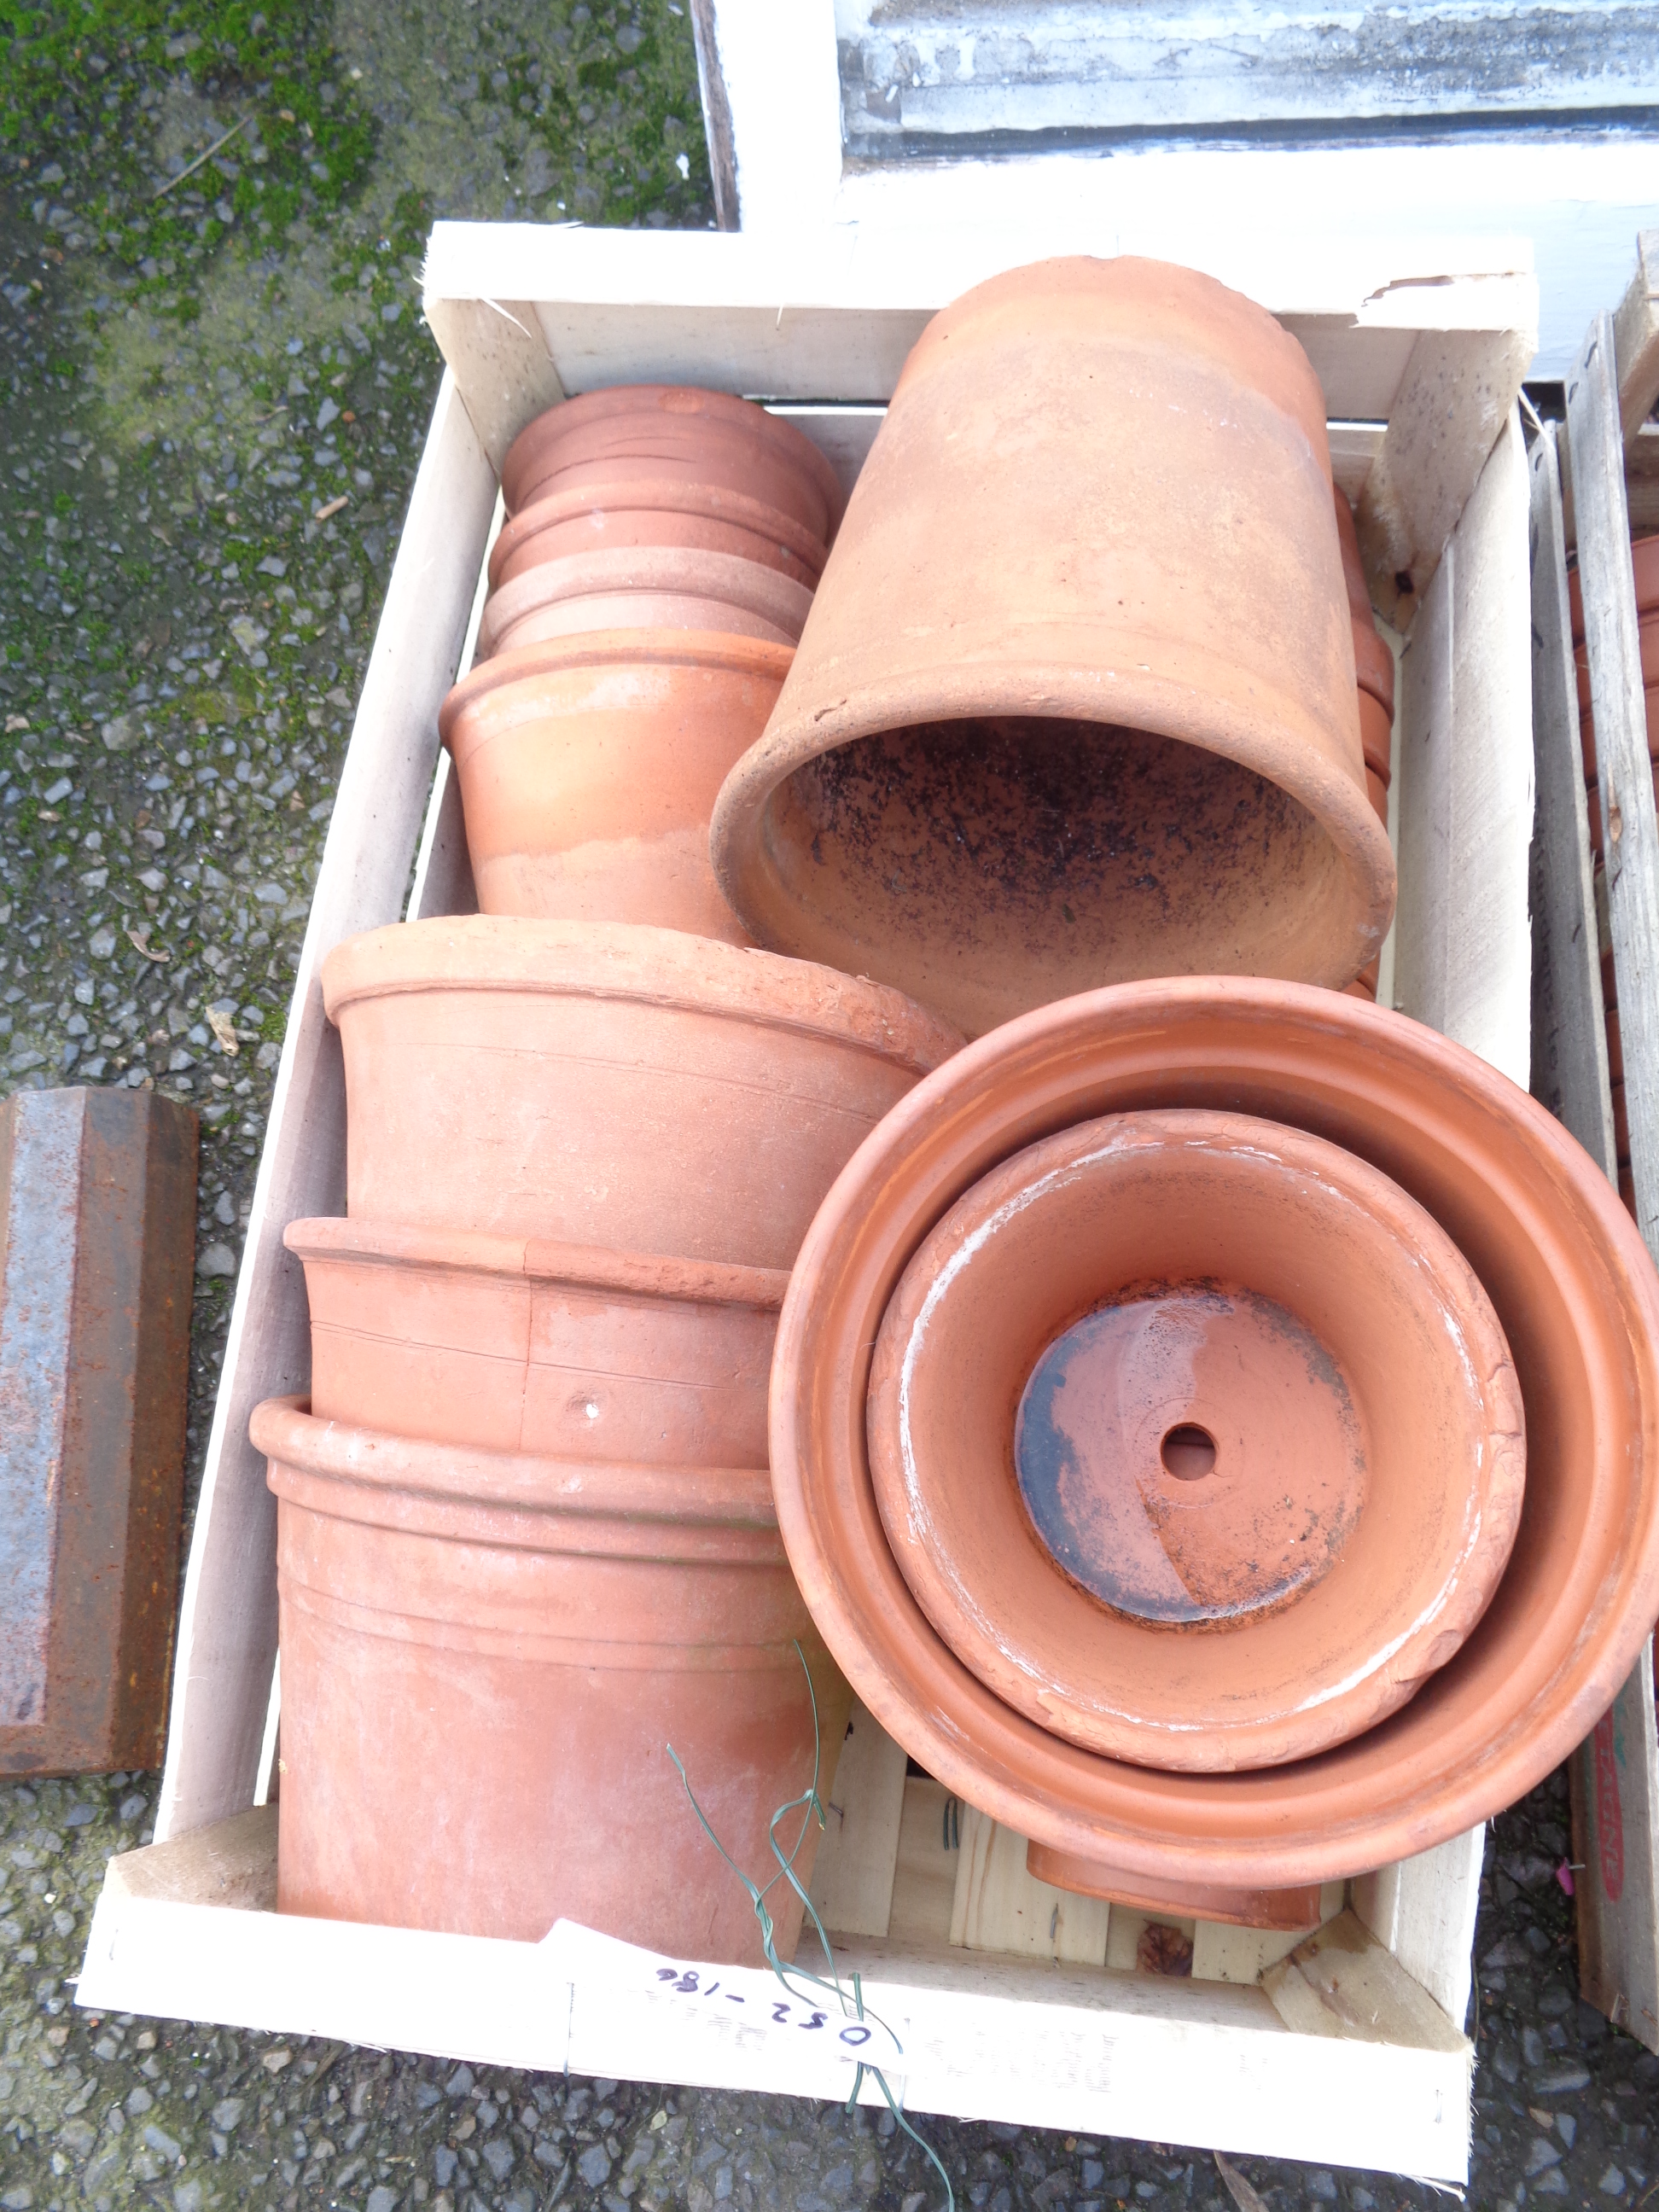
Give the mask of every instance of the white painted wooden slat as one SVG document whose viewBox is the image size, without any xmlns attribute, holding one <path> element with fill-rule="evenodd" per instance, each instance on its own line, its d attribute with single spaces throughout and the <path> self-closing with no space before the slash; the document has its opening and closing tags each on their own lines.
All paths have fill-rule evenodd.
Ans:
<svg viewBox="0 0 1659 2212">
<path fill-rule="evenodd" d="M 437 747 L 435 711 L 456 671 L 495 484 L 451 376 L 443 380 L 370 658 L 319 874 L 269 1118 L 230 1323 L 183 1597 L 167 1759 L 155 1830 L 161 1839 L 245 1808 L 253 1796 L 276 1648 L 275 1514 L 263 1462 L 247 1442 L 247 1417 L 263 1397 L 306 1389 L 310 1373 L 308 1317 L 301 1269 L 280 1241 L 292 1218 L 344 1212 L 344 1094 L 339 1043 L 323 1012 L 319 976 L 323 958 L 343 938 L 401 915 Z"/>
<path fill-rule="evenodd" d="M 1533 787 L 1528 532 L 1528 473 L 1518 417 L 1511 415 L 1425 596 L 1401 664 L 1402 740 L 1399 764 L 1400 892 L 1396 930 L 1395 1001 L 1404 1012 L 1464 1043 L 1525 1088 L 1530 1067 L 1530 944 L 1528 898 Z"/>
<path fill-rule="evenodd" d="M 885 1936 L 889 1930 L 905 1794 L 907 1760 L 902 1752 L 855 1697 L 825 1809 L 826 1822 L 809 1885 L 811 1900 L 826 1929 L 850 1935 Z M 817 1940 L 810 1927 L 803 1930 L 802 1956 L 810 1957 Z"/>
<path fill-rule="evenodd" d="M 1484 1826 L 1352 1883 L 1353 1911 L 1416 1983 L 1432 1996 L 1452 2028 L 1461 2032 L 1468 2012 L 1472 1985 L 1471 1962 L 1486 1831 Z"/>
<path fill-rule="evenodd" d="M 1555 427 L 1546 423 L 1535 440 L 1529 458 L 1534 735 L 1536 811 L 1530 868 L 1534 963 L 1531 1090 L 1616 1183 L 1617 1166 L 1594 883 L 1571 623 L 1566 556 Z"/>
</svg>

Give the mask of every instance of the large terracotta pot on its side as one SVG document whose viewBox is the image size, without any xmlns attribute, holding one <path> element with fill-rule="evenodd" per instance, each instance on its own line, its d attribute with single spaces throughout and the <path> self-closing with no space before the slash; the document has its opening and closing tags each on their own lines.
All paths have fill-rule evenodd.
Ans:
<svg viewBox="0 0 1659 2212">
<path fill-rule="evenodd" d="M 385 1432 L 489 1450 L 544 1454 L 564 1460 L 737 1468 L 765 1464 L 767 1388 L 786 1273 L 459 1232 L 407 1229 L 356 1219 L 319 1218 L 290 1223 L 283 1241 L 304 1263 L 311 1322 L 313 1409 L 319 1417 Z"/>
<path fill-rule="evenodd" d="M 824 548 L 813 534 L 776 509 L 738 495 L 667 479 L 595 485 L 538 500 L 504 525 L 489 555 L 488 574 L 492 592 L 546 562 L 603 550 L 660 547 L 698 550 L 743 558 L 772 568 L 810 590 L 816 586 L 825 563 Z"/>
<path fill-rule="evenodd" d="M 283 1765 L 278 1837 L 278 1911 L 537 1942 L 562 1916 L 675 1957 L 761 1965 L 760 1936 L 747 1893 L 702 1832 L 667 1748 L 676 1750 L 715 1834 L 758 1886 L 776 1873 L 767 1836 L 771 1815 L 812 1779 L 816 1698 L 826 1799 L 851 1703 L 797 1592 L 776 1530 L 765 1469 L 642 1468 L 477 1452 L 383 1435 L 313 1418 L 301 1400 L 276 1399 L 256 1408 L 250 1429 L 276 1496 Z M 799 1932 L 799 1899 L 781 1882 L 769 1896 L 786 1957 Z M 795 1863 L 805 1882 L 817 1844 L 816 1821 Z"/>
<path fill-rule="evenodd" d="M 325 1009 L 342 1033 L 347 1093 L 348 1211 L 353 1217 L 410 1227 L 450 1228 L 769 1268 L 788 1268 L 822 1197 L 851 1153 L 899 1098 L 960 1045 L 957 1033 L 897 993 L 830 970 L 663 929 L 473 915 L 392 926 L 349 939 L 329 954 L 321 973 Z"/>
<path fill-rule="evenodd" d="M 771 1462 L 781 1529 L 803 1592 L 827 1643 L 881 1726 L 946 1787 L 1049 1852 L 1094 1865 L 1107 1893 L 1146 1897 L 1153 1884 L 1260 1892 L 1310 1885 L 1409 1857 L 1478 1824 L 1523 1795 L 1580 1742 L 1613 1698 L 1659 1613 L 1659 1277 L 1603 1173 L 1542 1108 L 1474 1054 L 1410 1020 L 1327 992 L 1242 979 L 1198 978 L 1123 986 L 1038 1010 L 971 1046 L 896 1106 L 839 1177 L 802 1247 L 780 1325 L 771 1395 Z M 873 1345 L 909 1258 L 967 1190 L 1023 1148 L 1103 1115 L 1174 1109 L 1249 1115 L 1324 1139 L 1386 1176 L 1436 1221 L 1479 1278 L 1507 1341 L 1523 1400 L 1528 1463 L 1522 1522 L 1501 1583 L 1472 1633 L 1405 1706 L 1354 1741 L 1283 1766 L 1218 1776 L 1164 1773 L 1082 1749 L 1016 1711 L 963 1664 L 927 1620 L 894 1559 L 871 1480 L 864 1436 Z"/>
<path fill-rule="evenodd" d="M 1077 989 L 1139 975 L 1221 970 L 1346 985 L 1379 951 L 1395 903 L 1394 859 L 1367 798 L 1358 721 L 1352 617 L 1343 579 L 1321 386 L 1303 349 L 1266 311 L 1193 271 L 1129 258 L 1056 260 L 996 276 L 934 317 L 911 354 L 853 495 L 767 733 L 729 776 L 714 813 L 711 846 L 721 888 L 758 942 L 894 983 L 973 1034 Z"/>
<path fill-rule="evenodd" d="M 478 904 L 484 913 L 645 924 L 742 944 L 749 941 L 715 884 L 708 854 L 708 822 L 724 775 L 763 726 L 789 667 L 792 647 L 757 639 L 684 630 L 592 631 L 501 653 L 477 666 L 451 691 L 440 713 L 440 732 L 456 767 Z"/>
<path fill-rule="evenodd" d="M 807 588 L 761 562 L 688 548 L 641 547 L 566 556 L 526 571 L 489 596 L 478 637 L 478 658 L 583 630 L 647 627 L 687 629 L 765 637 L 794 646 L 811 604 Z"/>
<path fill-rule="evenodd" d="M 1443 1231 L 1390 1180 L 1334 1144 L 1254 1115 L 1188 1111 L 1137 1112 L 1088 1120 L 1017 1152 L 969 1188 L 917 1249 L 884 1312 L 865 1413 L 870 1473 L 893 1557 L 929 1621 L 958 1658 L 1007 1705 L 1073 1743 L 1146 1766 L 1196 1773 L 1281 1765 L 1356 1736 L 1403 1705 L 1457 1650 L 1484 1611 L 1508 1559 L 1522 1510 L 1526 1451 L 1519 1385 L 1490 1301 Z"/>
<path fill-rule="evenodd" d="M 538 417 L 515 439 L 502 464 L 501 483 L 507 514 L 514 515 L 538 499 L 589 483 L 669 477 L 741 494 L 777 508 L 828 547 L 845 506 L 845 496 L 834 467 L 817 446 L 790 422 L 745 399 L 692 387 L 637 384 L 605 388 L 568 399 Z"/>
</svg>

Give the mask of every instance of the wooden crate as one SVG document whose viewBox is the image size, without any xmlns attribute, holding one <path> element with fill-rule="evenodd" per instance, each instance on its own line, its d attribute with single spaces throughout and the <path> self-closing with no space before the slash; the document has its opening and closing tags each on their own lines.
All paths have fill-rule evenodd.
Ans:
<svg viewBox="0 0 1659 2212">
<path fill-rule="evenodd" d="M 1601 970 L 1601 951 L 1613 951 L 1639 1224 L 1651 1252 L 1659 1256 L 1659 838 L 1649 775 L 1630 542 L 1632 529 L 1659 528 L 1659 428 L 1648 421 L 1659 392 L 1659 230 L 1639 239 L 1636 274 L 1616 314 L 1596 316 L 1581 343 L 1568 378 L 1565 434 L 1544 428 L 1531 454 L 1534 738 L 1538 801 L 1534 856 L 1534 1009 L 1533 1091 L 1617 1180 Z M 1619 1697 L 1571 1762 L 1572 1832 L 1582 1994 L 1614 2021 L 1659 2051 L 1659 1733 L 1656 1729 L 1654 1650 L 1650 1641 Z M 1586 624 L 1603 810 L 1618 807 L 1604 901 L 1595 896 L 1565 574 L 1567 545 L 1575 544 Z"/>
<path fill-rule="evenodd" d="M 807 2039 L 689 2002 L 560 1929 L 541 1946 L 277 1917 L 273 1911 L 276 1808 L 261 1804 L 276 1710 L 275 1510 L 246 1427 L 258 1399 L 307 1383 L 304 1281 L 280 1234 L 295 1217 L 344 1211 L 343 1088 L 339 1047 L 321 1012 L 319 963 L 343 936 L 399 916 L 469 910 L 472 900 L 456 792 L 435 741 L 437 705 L 471 651 L 501 454 L 520 426 L 563 395 L 624 380 L 668 378 L 739 390 L 786 410 L 853 479 L 908 348 L 934 308 L 997 268 L 1032 256 L 1033 240 L 836 240 L 788 251 L 759 238 L 439 225 L 428 251 L 426 311 L 447 362 L 344 767 L 305 945 L 244 1254 L 188 1574 L 168 1752 L 154 1844 L 112 1863 L 79 1986 L 82 2003 L 620 2077 L 845 2096 L 849 2070 Z M 966 1809 L 951 1841 L 939 1785 L 906 1775 L 902 1753 L 859 1713 L 836 1773 L 816 1884 L 841 1957 L 903 2045 L 890 2074 L 910 2108 L 1464 2179 L 1473 2051 L 1464 2034 L 1482 1832 L 1328 1892 L 1325 1927 L 1304 1942 L 1195 1925 L 1189 1977 L 1139 1970 L 1140 1917 L 1044 1890 L 1024 1873 L 1024 1843 Z M 1395 793 L 1402 894 L 1383 973 L 1396 1001 L 1526 1082 L 1529 1046 L 1528 855 L 1533 807 L 1525 456 L 1515 398 L 1533 343 L 1534 293 L 1513 262 L 1445 275 L 1375 243 L 1352 256 L 1218 269 L 1273 308 L 1306 346 L 1324 383 L 1339 478 L 1357 497 L 1377 604 L 1402 623 Z"/>
</svg>

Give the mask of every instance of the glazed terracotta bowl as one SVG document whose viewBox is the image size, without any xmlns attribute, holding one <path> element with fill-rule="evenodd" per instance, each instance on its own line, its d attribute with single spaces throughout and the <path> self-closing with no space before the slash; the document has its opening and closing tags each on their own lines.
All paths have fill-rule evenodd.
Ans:
<svg viewBox="0 0 1659 2212">
<path fill-rule="evenodd" d="M 1335 993 L 1238 979 L 1195 978 L 1105 989 L 1033 1012 L 970 1047 L 898 1104 L 839 1177 L 803 1245 L 781 1318 L 771 1395 L 771 1461 L 781 1529 L 804 1595 L 828 1643 L 880 1724 L 945 1786 L 1044 1849 L 1114 1869 L 1131 1893 L 1152 1882 L 1274 1890 L 1352 1875 L 1425 1850 L 1510 1806 L 1565 1757 L 1605 1712 L 1659 1614 L 1659 1279 L 1607 1177 L 1544 1109 L 1474 1054 L 1405 1018 Z M 969 1189 L 1015 1152 L 1103 1115 L 1175 1108 L 1252 1115 L 1325 1139 L 1382 1173 L 1432 1216 L 1479 1277 L 1507 1340 L 1524 1402 L 1528 1474 L 1521 1524 L 1498 1590 L 1459 1651 L 1401 1709 L 1350 1742 L 1282 1766 L 1221 1776 L 1162 1772 L 1084 1749 L 1042 1727 L 988 1688 L 937 1633 L 897 1566 L 873 1491 L 866 1443 L 870 1364 L 886 1309 L 915 1250 Z"/>
<path fill-rule="evenodd" d="M 961 1040 L 931 1015 L 891 990 L 829 970 L 663 929 L 471 915 L 392 926 L 345 941 L 323 963 L 325 1006 L 341 1031 L 347 1085 L 347 1209 L 352 1216 L 411 1227 L 452 1228 L 770 1268 L 788 1267 L 823 1194 L 860 1141 L 919 1078 L 951 1054 Z"/>
<path fill-rule="evenodd" d="M 646 924 L 743 944 L 749 941 L 715 883 L 708 854 L 708 824 L 725 773 L 763 726 L 788 669 L 793 649 L 784 644 L 700 631 L 629 629 L 587 633 L 505 652 L 481 664 L 452 690 L 440 712 L 439 730 L 456 766 L 478 905 L 484 913 Z"/>
<path fill-rule="evenodd" d="M 1354 627 L 1339 546 L 1322 387 L 1303 349 L 1264 309 L 1189 270 L 1126 258 L 1055 260 L 998 276 L 936 315 L 911 352 L 851 498 L 788 677 L 764 735 L 727 777 L 710 830 L 716 877 L 757 942 L 892 982 L 972 1034 L 1067 993 L 1137 976 L 1220 970 L 1344 985 L 1379 951 L 1395 898 L 1393 856 L 1367 797 L 1355 699 Z"/>
<path fill-rule="evenodd" d="M 750 496 L 781 511 L 828 546 L 845 505 L 845 495 L 833 466 L 817 447 L 790 422 L 750 401 L 694 387 L 638 385 L 608 388 L 568 399 L 535 419 L 515 440 L 502 465 L 501 484 L 507 513 L 514 515 L 541 496 L 589 483 L 672 477 Z"/>
<path fill-rule="evenodd" d="M 699 550 L 744 559 L 770 568 L 809 589 L 815 588 L 827 558 L 821 541 L 786 514 L 756 500 L 707 487 L 663 479 L 623 481 L 548 496 L 523 509 L 503 526 L 489 555 L 489 578 L 492 592 L 544 563 L 596 551 L 660 547 Z"/>
<path fill-rule="evenodd" d="M 744 1468 L 765 1463 L 767 1383 L 786 1273 L 691 1261 L 334 1218 L 291 1223 L 283 1243 L 304 1263 L 311 1319 L 312 1407 L 317 1416 L 395 1434 L 491 1450 L 542 1453 L 562 1459 Z"/>
<path fill-rule="evenodd" d="M 1249 1115 L 1190 1110 L 1132 1113 L 1082 1123 L 1017 1152 L 968 1189 L 912 1256 L 883 1318 L 869 1382 L 866 1427 L 871 1477 L 894 1559 L 933 1628 L 976 1677 L 1013 1710 L 1073 1743 L 1149 1766 L 1198 1773 L 1285 1763 L 1355 1736 L 1405 1703 L 1460 1646 L 1485 1609 L 1513 1546 L 1525 1482 L 1520 1390 L 1490 1301 L 1445 1233 L 1387 1176 L 1326 1140 Z"/>
<path fill-rule="evenodd" d="M 538 1942 L 561 1916 L 674 1956 L 761 1965 L 760 1936 L 747 1893 L 700 1829 L 667 1748 L 677 1751 L 714 1832 L 757 1885 L 776 1872 L 767 1835 L 771 1815 L 812 1778 L 815 1692 L 826 1798 L 851 1701 L 800 1601 L 778 1537 L 765 1471 L 595 1464 L 421 1443 L 311 1417 L 302 1400 L 276 1399 L 255 1409 L 250 1431 L 276 1495 L 283 1761 L 278 1837 L 278 1911 Z M 800 1901 L 781 1883 L 769 1898 L 787 1956 L 799 1928 Z M 796 1864 L 805 1880 L 818 1834 L 815 1822 Z"/>
<path fill-rule="evenodd" d="M 580 630 L 648 627 L 687 629 L 760 636 L 793 646 L 811 605 L 807 588 L 763 563 L 692 548 L 641 547 L 566 556 L 525 572 L 489 596 L 477 639 L 479 657 Z"/>
</svg>

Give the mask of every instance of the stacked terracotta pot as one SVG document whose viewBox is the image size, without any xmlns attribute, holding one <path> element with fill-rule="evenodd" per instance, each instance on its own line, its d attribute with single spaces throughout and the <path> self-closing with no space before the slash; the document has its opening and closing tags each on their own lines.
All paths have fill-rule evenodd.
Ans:
<svg viewBox="0 0 1659 2212">
<path fill-rule="evenodd" d="M 1633 540 L 1632 550 L 1650 757 L 1654 763 L 1655 798 L 1659 799 L 1659 535 Z M 1570 593 L 1581 736 L 1591 847 L 1598 878 L 1598 907 L 1605 896 L 1599 880 L 1603 863 L 1604 832 L 1582 601 L 1576 574 L 1571 579 Z M 1602 952 L 1601 965 L 1620 1191 L 1633 1217 L 1635 1202 L 1621 1044 L 1611 948 Z"/>
<path fill-rule="evenodd" d="M 795 1263 L 773 1365 L 772 1478 L 790 1560 L 827 1644 L 889 1732 L 960 1796 L 1029 1838 L 1030 1870 L 1050 1882 L 1169 1912 L 1296 1928 L 1316 1919 L 1321 1885 L 1430 1847 L 1508 1804 L 1578 1741 L 1614 1693 L 1659 1605 L 1659 1281 L 1603 1177 L 1545 1114 L 1470 1053 L 1369 1005 L 1395 885 L 1385 829 L 1394 664 L 1372 622 L 1348 504 L 1332 485 L 1319 384 L 1300 349 L 1261 311 L 1188 272 L 1126 261 L 1049 264 L 993 281 L 935 318 L 910 357 L 858 484 L 770 722 L 719 795 L 711 839 L 718 881 L 759 942 L 883 978 L 936 1006 L 978 1040 L 899 1103 L 837 1179 Z"/>
<path fill-rule="evenodd" d="M 749 948 L 715 889 L 707 855 L 708 811 L 725 771 L 764 726 L 840 505 L 833 472 L 803 437 L 742 401 L 653 388 L 571 403 L 526 431 L 507 459 L 510 526 L 485 628 L 493 655 L 451 695 L 441 722 L 457 767 L 482 914 L 385 929 L 341 945 L 324 966 L 325 1003 L 343 1044 L 348 1106 L 348 1217 L 292 1224 L 286 1241 L 305 1266 L 313 1323 L 311 1400 L 268 1402 L 252 1422 L 278 1499 L 283 1705 L 278 1904 L 288 1911 L 538 1940 L 561 1915 L 678 1956 L 757 1960 L 761 1938 L 746 1892 L 702 1834 L 669 1753 L 672 1745 L 716 1835 L 758 1886 L 773 1878 L 772 1817 L 811 1783 L 817 1734 L 828 1789 L 851 1696 L 800 1600 L 778 1533 L 766 1457 L 767 1381 L 787 1272 L 816 1207 L 856 1145 L 960 1037 L 893 990 Z M 770 1896 L 779 1944 L 793 1947 L 801 1905 L 781 1884 Z"/>
</svg>

